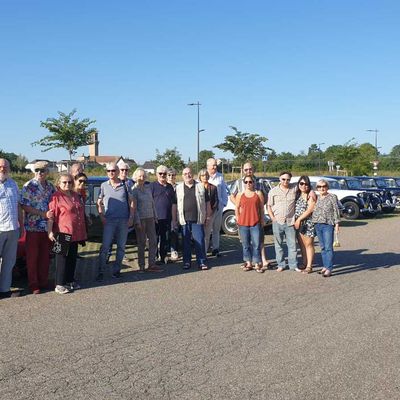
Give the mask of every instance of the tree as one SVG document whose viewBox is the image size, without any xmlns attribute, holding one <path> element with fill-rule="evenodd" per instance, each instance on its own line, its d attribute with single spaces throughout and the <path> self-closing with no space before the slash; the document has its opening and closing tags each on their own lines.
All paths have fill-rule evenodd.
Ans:
<svg viewBox="0 0 400 400">
<path fill-rule="evenodd" d="M 171 167 L 178 171 L 180 171 L 184 168 L 185 164 L 180 153 L 179 152 L 175 146 L 173 149 L 166 149 L 164 153 L 160 153 L 158 149 L 156 149 L 156 158 L 155 162 L 157 166 L 160 165 L 164 165 L 168 167 Z"/>
<path fill-rule="evenodd" d="M 257 134 L 253 134 L 239 131 L 235 126 L 229 126 L 235 132 L 234 135 L 226 135 L 224 142 L 216 145 L 214 147 L 233 154 L 236 162 L 242 166 L 247 160 L 251 161 L 255 161 L 262 158 L 262 157 L 269 149 L 262 144 L 268 140 L 268 139 Z"/>
<path fill-rule="evenodd" d="M 79 147 L 89 145 L 93 143 L 93 134 L 97 133 L 97 129 L 89 126 L 96 122 L 95 120 L 90 120 L 87 118 L 80 120 L 78 118 L 72 119 L 77 109 L 73 109 L 69 114 L 58 112 L 59 116 L 58 118 L 47 118 L 46 121 L 41 121 L 40 126 L 48 130 L 51 134 L 39 140 L 32 143 L 32 145 L 39 145 L 47 148 L 43 150 L 43 152 L 58 148 L 62 148 L 68 150 L 70 161 Z"/>
<path fill-rule="evenodd" d="M 214 152 L 210 150 L 201 150 L 199 154 L 199 168 L 205 168 L 206 166 L 207 160 L 210 158 L 214 158 L 215 156 Z"/>
</svg>

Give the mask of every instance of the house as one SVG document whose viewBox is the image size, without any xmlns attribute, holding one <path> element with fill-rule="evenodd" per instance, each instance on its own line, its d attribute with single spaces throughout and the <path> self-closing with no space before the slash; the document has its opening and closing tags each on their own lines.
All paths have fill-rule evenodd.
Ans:
<svg viewBox="0 0 400 400">
<path fill-rule="evenodd" d="M 146 161 L 141 167 L 148 173 L 151 174 L 155 174 L 156 167 L 154 162 L 150 161 Z"/>
<path fill-rule="evenodd" d="M 56 162 L 42 159 L 35 159 L 28 163 L 25 167 L 25 169 L 29 171 L 34 172 L 34 165 L 35 163 L 40 161 L 47 162 L 49 165 L 49 171 L 52 172 L 59 172 L 58 168 L 58 164 Z"/>
</svg>

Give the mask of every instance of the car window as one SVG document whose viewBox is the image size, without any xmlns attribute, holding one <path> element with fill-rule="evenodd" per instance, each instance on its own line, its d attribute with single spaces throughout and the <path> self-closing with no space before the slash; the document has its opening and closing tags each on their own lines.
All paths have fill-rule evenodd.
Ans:
<svg viewBox="0 0 400 400">
<path fill-rule="evenodd" d="M 378 188 L 386 188 L 386 184 L 384 179 L 375 179 L 376 184 Z"/>
<path fill-rule="evenodd" d="M 347 185 L 349 189 L 354 190 L 362 189 L 362 185 L 361 185 L 360 181 L 356 180 L 347 180 Z"/>
<path fill-rule="evenodd" d="M 376 186 L 374 180 L 370 179 L 363 179 L 362 181 L 361 179 L 361 184 L 363 188 L 375 188 Z"/>
<path fill-rule="evenodd" d="M 93 202 L 96 203 L 98 199 L 100 190 L 100 186 L 94 186 L 93 189 Z"/>
</svg>

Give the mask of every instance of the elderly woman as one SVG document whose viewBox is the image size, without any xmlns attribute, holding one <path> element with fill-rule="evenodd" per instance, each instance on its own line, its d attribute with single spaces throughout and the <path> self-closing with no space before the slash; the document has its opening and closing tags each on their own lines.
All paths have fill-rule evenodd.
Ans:
<svg viewBox="0 0 400 400">
<path fill-rule="evenodd" d="M 74 178 L 74 191 L 78 193 L 82 198 L 83 202 L 86 203 L 87 195 L 86 182 L 87 184 L 87 176 L 84 172 L 80 172 L 76 174 L 78 175 L 73 176 Z"/>
<path fill-rule="evenodd" d="M 63 233 L 71 236 L 66 252 L 56 254 L 55 292 L 59 294 L 65 294 L 80 288 L 79 284 L 74 279 L 77 256 L 78 244 L 83 242 L 87 239 L 85 219 L 85 207 L 81 196 L 73 190 L 74 179 L 70 173 L 61 173 L 58 179 L 57 191 L 53 195 L 49 204 L 49 218 L 47 224 L 49 238 L 53 243 L 57 240 L 62 240 Z"/>
<path fill-rule="evenodd" d="M 333 263 L 333 251 L 334 231 L 339 232 L 340 213 L 339 209 L 337 196 L 328 192 L 329 186 L 326 180 L 323 179 L 318 181 L 316 187 L 319 193 L 319 195 L 312 216 L 312 221 L 315 225 L 316 232 L 319 240 L 323 264 L 323 268 L 319 273 L 323 274 L 324 277 L 329 277 L 332 275 Z"/>
<path fill-rule="evenodd" d="M 212 230 L 215 213 L 218 209 L 219 200 L 218 199 L 218 190 L 216 186 L 208 182 L 210 176 L 206 168 L 199 171 L 198 178 L 203 185 L 208 195 L 210 201 L 211 211 L 210 219 L 205 226 L 205 249 L 207 253 L 209 247 L 210 237 Z"/>
<path fill-rule="evenodd" d="M 145 183 L 147 175 L 143 168 L 137 168 L 133 174 L 133 179 L 135 182 L 132 193 L 136 206 L 135 228 L 138 245 L 138 261 L 140 273 L 145 271 L 145 255 L 146 239 L 148 239 L 148 272 L 161 272 L 162 270 L 156 266 L 157 239 L 155 225 L 157 218 L 154 202 L 151 190 L 149 185 Z"/>
<path fill-rule="evenodd" d="M 254 268 L 257 272 L 265 272 L 261 262 L 260 227 L 264 225 L 264 198 L 261 191 L 255 191 L 255 180 L 254 176 L 245 176 L 243 179 L 244 188 L 243 192 L 237 194 L 235 201 L 236 202 L 235 213 L 243 249 L 243 259 L 244 263 L 242 267 L 244 271 L 249 271 Z"/>
<path fill-rule="evenodd" d="M 312 214 L 315 206 L 316 196 L 312 190 L 310 180 L 308 176 L 303 175 L 299 179 L 297 184 L 295 210 L 295 224 L 294 224 L 297 234 L 297 238 L 302 256 L 303 268 L 296 268 L 295 270 L 299 272 L 308 273 L 306 274 L 312 273 L 312 265 L 315 253 L 314 244 L 314 238 L 316 234 L 314 223 L 312 221 Z"/>
</svg>

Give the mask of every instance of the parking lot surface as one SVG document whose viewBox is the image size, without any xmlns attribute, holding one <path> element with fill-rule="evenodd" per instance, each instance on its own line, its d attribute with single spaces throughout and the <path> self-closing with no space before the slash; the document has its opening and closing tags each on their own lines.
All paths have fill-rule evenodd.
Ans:
<svg viewBox="0 0 400 400">
<path fill-rule="evenodd" d="M 223 257 L 210 259 L 210 271 L 191 270 L 183 272 L 179 263 L 167 265 L 164 273 L 140 274 L 136 272 L 136 255 L 133 246 L 128 247 L 127 255 L 132 259 L 124 270 L 122 281 L 107 280 L 101 285 L 94 284 L 99 244 L 90 242 L 82 251 L 83 259 L 79 260 L 78 274 L 85 288 L 63 297 L 50 292 L 36 296 L 30 295 L 0 301 L 0 399 L 298 399 L 400 399 L 400 302 L 400 259 L 399 252 L 400 218 L 397 214 L 376 219 L 343 222 L 340 237 L 341 247 L 336 249 L 336 268 L 333 277 L 325 279 L 316 273 L 307 275 L 286 271 L 280 274 L 273 270 L 260 274 L 240 270 L 240 244 L 236 238 L 223 237 Z M 273 257 L 272 236 L 266 235 L 268 256 Z M 317 254 L 316 265 L 321 262 Z"/>
</svg>

